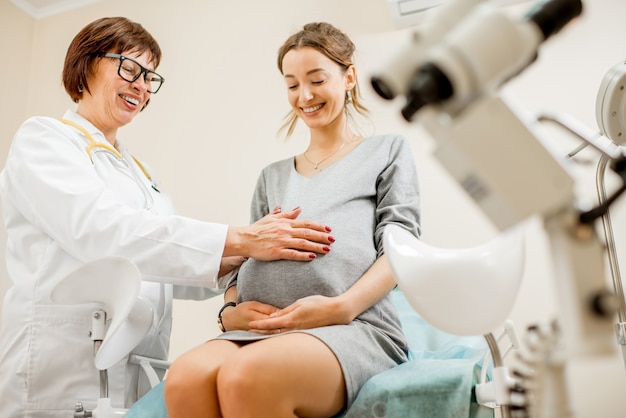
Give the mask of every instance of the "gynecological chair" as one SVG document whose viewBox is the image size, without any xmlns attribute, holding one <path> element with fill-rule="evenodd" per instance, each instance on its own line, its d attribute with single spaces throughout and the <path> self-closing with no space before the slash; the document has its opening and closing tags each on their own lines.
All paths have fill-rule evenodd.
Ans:
<svg viewBox="0 0 626 418">
<path fill-rule="evenodd" d="M 97 305 L 92 315 L 92 328 L 87 338 L 92 338 L 94 345 L 94 364 L 100 375 L 100 397 L 94 410 L 87 410 L 80 399 L 76 400 L 74 418 L 88 417 L 103 418 L 123 417 L 128 410 L 113 407 L 108 392 L 108 379 L 107 370 L 124 358 L 136 347 L 149 331 L 153 321 L 153 311 L 151 305 L 139 295 L 141 280 L 141 274 L 133 262 L 121 257 L 105 257 L 85 264 L 61 280 L 54 288 L 51 295 L 52 303 L 65 304 L 76 304 L 93 303 Z M 129 362 L 137 364 L 146 375 L 152 388 L 161 382 L 155 369 L 166 369 L 170 363 L 131 354 Z"/>
<path fill-rule="evenodd" d="M 409 361 L 372 377 L 361 389 L 352 406 L 336 418 L 422 418 L 445 417 L 492 418 L 499 406 L 496 400 L 495 383 L 490 351 L 485 339 L 480 336 L 458 336 L 447 333 L 436 328 L 415 312 L 400 289 L 392 290 L 392 296 L 399 313 L 402 326 L 409 343 Z M 168 418 L 163 393 L 163 381 L 141 397 L 128 411 L 126 418 Z M 506 333 L 501 344 L 506 345 Z"/>
<path fill-rule="evenodd" d="M 384 236 L 384 245 L 397 278 L 402 278 L 397 289 L 392 293 L 410 349 L 410 361 L 373 377 L 364 385 L 350 409 L 345 413 L 345 418 L 458 417 L 482 418 L 493 417 L 497 408 L 506 403 L 511 403 L 511 378 L 503 360 L 504 356 L 519 345 L 512 322 L 503 320 L 509 313 L 519 288 L 523 274 L 524 258 L 524 236 L 522 230 L 515 229 L 484 244 L 472 248 L 452 249 L 437 248 L 421 241 L 400 227 L 387 226 Z M 483 287 L 489 291 L 475 292 Z M 498 338 L 493 334 L 502 329 Z"/>
<path fill-rule="evenodd" d="M 503 366 L 502 359 L 510 347 L 517 347 L 515 331 L 510 322 L 497 319 L 508 315 L 523 275 L 524 253 L 524 236 L 521 230 L 515 230 L 477 247 L 461 249 L 441 249 L 408 239 L 400 232 L 392 229 L 384 235 L 386 244 L 394 248 L 394 263 L 398 274 L 414 277 L 428 277 L 423 281 L 404 281 L 391 295 L 398 311 L 403 330 L 409 343 L 409 361 L 377 375 L 367 381 L 349 409 L 335 418 L 420 418 L 449 417 L 494 418 L 496 408 L 510 400 L 508 369 Z M 127 418 L 167 418 L 161 382 L 130 408 Z M 489 292 L 475 292 L 477 281 L 488 286 Z M 414 302 L 424 309 L 421 316 L 413 307 Z M 497 338 L 489 331 L 494 330 L 504 329 Z M 420 263 L 415 263 L 415 257 L 420 257 Z M 443 302 L 437 293 L 445 295 Z M 468 323 L 473 324 L 471 330 L 466 327 Z M 473 321 L 463 320 L 469 316 Z M 439 286 L 431 286 L 438 281 Z"/>
</svg>

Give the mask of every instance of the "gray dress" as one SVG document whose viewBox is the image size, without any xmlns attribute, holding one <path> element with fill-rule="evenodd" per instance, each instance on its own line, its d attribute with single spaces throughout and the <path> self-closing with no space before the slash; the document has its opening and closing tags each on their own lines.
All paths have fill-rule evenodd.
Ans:
<svg viewBox="0 0 626 418">
<path fill-rule="evenodd" d="M 295 170 L 293 158 L 275 162 L 264 169 L 259 177 L 251 207 L 251 221 L 258 220 L 278 206 L 288 210 L 299 206 L 303 208 L 300 218 L 313 220 L 329 225 L 336 240 L 328 254 L 320 255 L 312 262 L 284 261 L 266 262 L 250 259 L 242 265 L 237 278 L 238 302 L 254 300 L 282 308 L 301 298 L 312 295 L 336 296 L 345 292 L 363 275 L 383 252 L 382 243 L 383 228 L 389 224 L 398 224 L 419 237 L 420 225 L 418 179 L 411 149 L 403 137 L 394 135 L 368 137 L 345 157 L 310 178 L 302 176 Z M 371 377 L 407 360 L 407 345 L 391 296 L 387 296 L 348 324 L 294 331 L 313 335 L 329 346 L 339 360 L 346 381 L 347 407 L 351 405 L 359 389 Z M 235 341 L 252 341 L 269 337 L 245 331 L 228 331 L 217 338 Z"/>
</svg>

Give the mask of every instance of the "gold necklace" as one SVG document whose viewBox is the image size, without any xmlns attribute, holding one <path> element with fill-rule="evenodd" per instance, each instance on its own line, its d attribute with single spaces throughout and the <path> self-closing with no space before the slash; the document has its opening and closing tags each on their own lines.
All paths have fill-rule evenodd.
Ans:
<svg viewBox="0 0 626 418">
<path fill-rule="evenodd" d="M 313 165 L 315 170 L 318 170 L 319 165 L 321 164 L 339 152 L 346 144 L 346 142 L 344 142 L 338 149 L 334 151 L 329 155 L 321 160 L 317 162 L 315 162 L 309 159 L 306 154 L 306 150 L 303 154 L 304 158 L 310 163 Z"/>
</svg>

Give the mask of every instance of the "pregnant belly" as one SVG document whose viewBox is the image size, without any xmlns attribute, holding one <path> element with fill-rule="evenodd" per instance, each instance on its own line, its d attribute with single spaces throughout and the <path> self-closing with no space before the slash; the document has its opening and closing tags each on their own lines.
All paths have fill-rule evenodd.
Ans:
<svg viewBox="0 0 626 418">
<path fill-rule="evenodd" d="M 320 263 L 289 261 L 282 261 L 264 262 L 251 259 L 244 263 L 239 272 L 237 282 L 238 297 L 240 302 L 245 301 L 256 301 L 272 305 L 279 308 L 283 308 L 304 297 L 314 295 L 335 296 L 343 292 L 344 288 L 337 280 L 332 280 L 322 271 L 324 263 Z"/>
</svg>

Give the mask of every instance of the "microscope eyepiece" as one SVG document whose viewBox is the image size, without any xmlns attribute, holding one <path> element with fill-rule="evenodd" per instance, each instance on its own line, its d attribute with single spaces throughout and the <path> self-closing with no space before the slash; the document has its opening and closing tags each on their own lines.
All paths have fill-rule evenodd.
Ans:
<svg viewBox="0 0 626 418">
<path fill-rule="evenodd" d="M 443 73 L 439 67 L 432 63 L 427 63 L 419 68 L 412 77 L 409 86 L 407 93 L 407 102 L 401 111 L 402 115 L 407 121 L 411 121 L 414 115 L 425 105 L 440 102 L 452 97 L 454 89 L 448 77 Z"/>
<path fill-rule="evenodd" d="M 525 19 L 534 22 L 541 30 L 545 40 L 559 31 L 568 23 L 573 19 L 582 13 L 582 4 L 581 0 L 546 0 L 534 7 L 526 14 Z"/>
<path fill-rule="evenodd" d="M 396 95 L 388 85 L 383 79 L 382 77 L 377 77 L 375 76 L 371 78 L 371 84 L 374 90 L 378 95 L 384 99 L 389 100 L 394 99 Z"/>
</svg>

